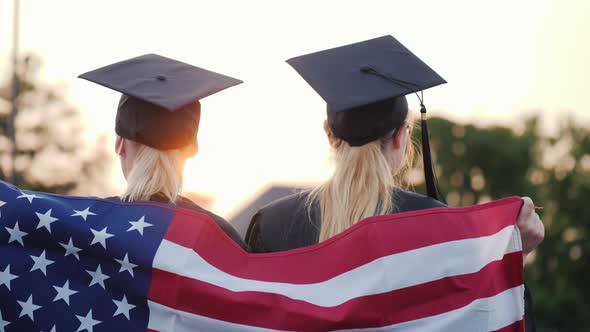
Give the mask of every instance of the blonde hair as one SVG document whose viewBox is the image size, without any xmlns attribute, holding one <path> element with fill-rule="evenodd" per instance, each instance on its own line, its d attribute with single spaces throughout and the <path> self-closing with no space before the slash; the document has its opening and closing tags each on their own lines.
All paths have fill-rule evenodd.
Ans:
<svg viewBox="0 0 590 332">
<path fill-rule="evenodd" d="M 336 167 L 333 176 L 325 183 L 312 190 L 306 201 L 309 220 L 315 205 L 319 204 L 321 219 L 321 225 L 319 241 L 323 241 L 345 230 L 359 221 L 371 216 L 388 214 L 394 212 L 395 208 L 393 196 L 393 189 L 397 187 L 395 173 L 407 168 L 407 163 L 411 161 L 413 152 L 411 144 L 406 144 L 406 157 L 400 169 L 393 169 L 391 160 L 385 155 L 386 143 L 391 141 L 391 134 L 359 147 L 352 147 L 345 141 L 337 140 L 333 143 Z"/>
<path fill-rule="evenodd" d="M 127 178 L 127 188 L 120 198 L 124 201 L 150 200 L 151 197 L 156 194 L 161 194 L 167 198 L 171 203 L 175 203 L 177 198 L 181 191 L 182 184 L 182 180 L 179 174 L 182 170 L 182 166 L 193 148 L 191 145 L 178 149 L 172 150 L 160 150 L 135 142 L 134 143 L 139 145 L 133 164 L 132 168 Z"/>
</svg>

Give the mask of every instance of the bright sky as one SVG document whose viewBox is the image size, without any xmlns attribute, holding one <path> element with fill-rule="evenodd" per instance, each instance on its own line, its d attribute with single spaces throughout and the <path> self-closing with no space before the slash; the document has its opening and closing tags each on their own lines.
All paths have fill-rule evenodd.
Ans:
<svg viewBox="0 0 590 332">
<path fill-rule="evenodd" d="M 185 188 L 214 196 L 216 201 L 213 211 L 230 217 L 237 207 L 271 182 L 294 183 L 319 181 L 329 174 L 329 150 L 322 132 L 325 104 L 284 61 L 293 56 L 389 34 L 397 38 L 445 78 L 450 84 L 430 90 L 424 95 L 431 114 L 448 116 L 463 122 L 518 124 L 523 113 L 542 110 L 547 128 L 566 113 L 588 121 L 585 88 L 590 72 L 590 19 L 590 1 L 581 0 L 479 1 L 419 1 L 269 0 L 231 1 L 119 1 L 21 0 L 21 51 L 38 53 L 44 59 L 43 80 L 67 85 L 70 101 L 82 110 L 93 133 L 112 134 L 118 94 L 76 78 L 82 72 L 145 53 L 157 53 L 242 79 L 245 83 L 204 100 L 199 140 L 201 147 L 200 154 L 187 165 Z M 12 1 L 0 1 L 0 76 L 9 72 L 12 23 Z M 120 189 L 124 180 L 118 172 L 111 177 Z"/>
</svg>

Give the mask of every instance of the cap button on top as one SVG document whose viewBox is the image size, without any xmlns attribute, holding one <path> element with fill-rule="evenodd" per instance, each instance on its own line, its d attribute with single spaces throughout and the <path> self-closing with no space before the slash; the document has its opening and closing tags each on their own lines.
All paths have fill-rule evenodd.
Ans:
<svg viewBox="0 0 590 332">
<path fill-rule="evenodd" d="M 162 75 L 159 75 L 155 78 L 159 81 L 165 81 L 166 79 L 166 77 Z"/>
</svg>

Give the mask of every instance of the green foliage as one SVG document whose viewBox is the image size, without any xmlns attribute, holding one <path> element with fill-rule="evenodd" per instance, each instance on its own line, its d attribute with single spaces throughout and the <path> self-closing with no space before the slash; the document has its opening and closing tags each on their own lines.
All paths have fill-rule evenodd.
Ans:
<svg viewBox="0 0 590 332">
<path fill-rule="evenodd" d="M 572 121 L 564 125 L 556 137 L 548 137 L 540 133 L 537 127 L 537 118 L 528 119 L 522 131 L 500 126 L 483 128 L 473 125 L 460 125 L 445 119 L 435 118 L 429 120 L 430 137 L 435 156 L 439 186 L 450 206 L 464 206 L 512 195 L 530 196 L 537 205 L 545 207 L 540 213 L 546 228 L 545 240 L 535 252 L 525 270 L 526 280 L 533 292 L 537 324 L 540 331 L 590 331 L 590 322 L 586 317 L 590 310 L 590 284 L 584 280 L 590 275 L 590 205 L 586 201 L 590 196 L 590 130 L 579 125 Z M 424 193 L 424 186 L 419 184 L 416 189 Z M 419 165 L 422 160 L 417 160 L 415 164 Z M 419 132 L 413 139 L 419 139 Z"/>
<path fill-rule="evenodd" d="M 78 190 L 87 194 L 97 194 L 105 190 L 105 181 L 100 178 L 108 167 L 111 155 L 106 151 L 105 140 L 100 138 L 90 147 L 85 140 L 85 131 L 80 113 L 65 101 L 58 86 L 47 86 L 37 78 L 40 67 L 39 58 L 28 56 L 19 61 L 18 74 L 18 90 L 17 107 L 18 111 L 15 121 L 16 145 L 14 178 L 12 178 L 11 155 L 12 142 L 8 136 L 10 103 L 12 92 L 12 81 L 8 79 L 0 85 L 0 156 L 0 178 L 12 182 L 17 186 L 24 189 L 56 193 L 70 193 L 82 187 L 93 187 L 93 192 Z"/>
</svg>

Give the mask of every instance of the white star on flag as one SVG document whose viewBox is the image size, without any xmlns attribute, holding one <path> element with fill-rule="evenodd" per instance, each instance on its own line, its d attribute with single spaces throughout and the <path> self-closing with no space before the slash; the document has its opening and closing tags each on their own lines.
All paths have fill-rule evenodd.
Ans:
<svg viewBox="0 0 590 332">
<path fill-rule="evenodd" d="M 69 241 L 67 244 L 61 243 L 59 243 L 66 251 L 64 255 L 64 257 L 65 257 L 71 254 L 72 255 L 77 259 L 80 260 L 78 253 L 78 252 L 82 250 L 82 249 L 75 247 L 72 240 L 72 237 L 70 237 Z"/>
<path fill-rule="evenodd" d="M 41 270 L 44 275 L 47 276 L 47 274 L 46 267 L 54 263 L 55 262 L 47 259 L 46 260 L 45 249 L 40 256 L 36 256 L 30 255 L 31 259 L 33 259 L 34 263 L 34 264 L 30 271 L 34 271 L 38 269 Z"/>
<path fill-rule="evenodd" d="M 129 304 L 127 300 L 125 294 L 122 299 L 123 300 L 119 301 L 113 299 L 113 301 L 117 307 L 116 311 L 113 315 L 113 317 L 122 314 L 129 320 L 130 319 L 130 315 L 129 311 L 137 306 L 130 304 Z"/>
<path fill-rule="evenodd" d="M 19 242 L 22 246 L 24 246 L 23 237 L 24 236 L 29 234 L 20 230 L 18 224 L 18 220 L 15 224 L 14 228 L 5 227 L 5 229 L 9 232 L 10 236 L 8 243 L 15 241 Z"/>
<path fill-rule="evenodd" d="M 41 308 L 41 306 L 35 305 L 33 302 L 32 296 L 31 294 L 26 302 L 21 301 L 17 301 L 21 307 L 21 312 L 19 316 L 19 318 L 24 316 L 27 315 L 30 319 L 34 321 L 34 311 L 40 308 Z"/>
<path fill-rule="evenodd" d="M 56 326 L 54 325 L 49 332 L 56 332 Z"/>
<path fill-rule="evenodd" d="M 128 254 L 126 253 L 123 260 L 115 259 L 120 265 L 121 263 L 121 267 L 119 271 L 120 272 L 128 271 L 131 275 L 132 276 L 134 276 L 133 272 L 133 268 L 137 267 L 137 265 L 130 263 L 130 261 L 128 259 Z"/>
<path fill-rule="evenodd" d="M 36 194 L 27 194 L 21 191 L 21 195 L 16 198 L 18 199 L 25 198 L 30 202 L 28 203 L 32 203 L 33 199 L 37 198 L 41 198 L 40 197 L 35 195 Z"/>
<path fill-rule="evenodd" d="M 96 215 L 96 214 L 90 211 L 89 212 L 90 207 L 88 207 L 84 210 L 73 210 L 76 212 L 70 216 L 78 216 L 82 217 L 86 222 L 88 216 L 91 215 Z"/>
<path fill-rule="evenodd" d="M 9 291 L 10 289 L 10 282 L 15 279 L 19 277 L 15 275 L 12 275 L 10 272 L 10 265 L 7 265 L 4 271 L 0 271 L 0 286 L 3 285 L 5 285 L 6 286 Z"/>
<path fill-rule="evenodd" d="M 6 202 L 0 200 L 0 207 L 4 206 L 6 203 Z M 1 210 L 0 212 L 0 218 L 1 216 Z"/>
<path fill-rule="evenodd" d="M 93 233 L 94 237 L 91 243 L 91 245 L 95 244 L 96 243 L 100 243 L 106 250 L 106 239 L 115 236 L 106 232 L 107 228 L 108 227 L 104 227 L 101 231 L 97 231 L 93 229 L 91 229 L 92 233 Z"/>
<path fill-rule="evenodd" d="M 54 302 L 58 301 L 59 300 L 64 300 L 69 306 L 69 297 L 74 294 L 78 293 L 78 291 L 75 291 L 69 288 L 69 280 L 66 280 L 66 281 L 63 287 L 53 286 L 57 292 L 57 294 L 53 301 Z"/>
<path fill-rule="evenodd" d="M 56 218 L 55 218 L 51 216 L 52 209 L 50 209 L 45 213 L 43 214 L 36 212 L 35 213 L 39 219 L 39 224 L 38 222 L 37 229 L 44 227 L 49 231 L 50 235 L 51 233 L 51 228 L 50 225 L 54 222 L 60 219 Z"/>
<path fill-rule="evenodd" d="M 129 221 L 129 222 L 132 226 L 126 231 L 129 232 L 133 230 L 137 230 L 143 237 L 143 232 L 144 228 L 153 226 L 153 225 L 144 221 L 145 216 L 142 216 L 139 220 L 135 221 Z"/>
<path fill-rule="evenodd" d="M 107 289 L 105 287 L 104 280 L 111 278 L 110 277 L 102 273 L 101 267 L 99 264 L 98 267 L 96 271 L 92 271 L 86 270 L 87 273 L 91 275 L 92 279 L 89 286 L 91 286 L 98 283 L 103 289 Z"/>
<path fill-rule="evenodd" d="M 101 321 L 95 320 L 93 319 L 92 314 L 92 309 L 90 309 L 90 310 L 86 316 L 82 316 L 76 315 L 80 322 L 80 326 L 76 332 L 80 332 L 81 331 L 86 330 L 89 332 L 93 332 L 93 327 L 98 324 L 102 322 Z"/>
<path fill-rule="evenodd" d="M 3 320 L 2 314 L 0 310 L 0 332 L 5 332 L 5 327 L 10 324 L 10 322 Z"/>
</svg>

